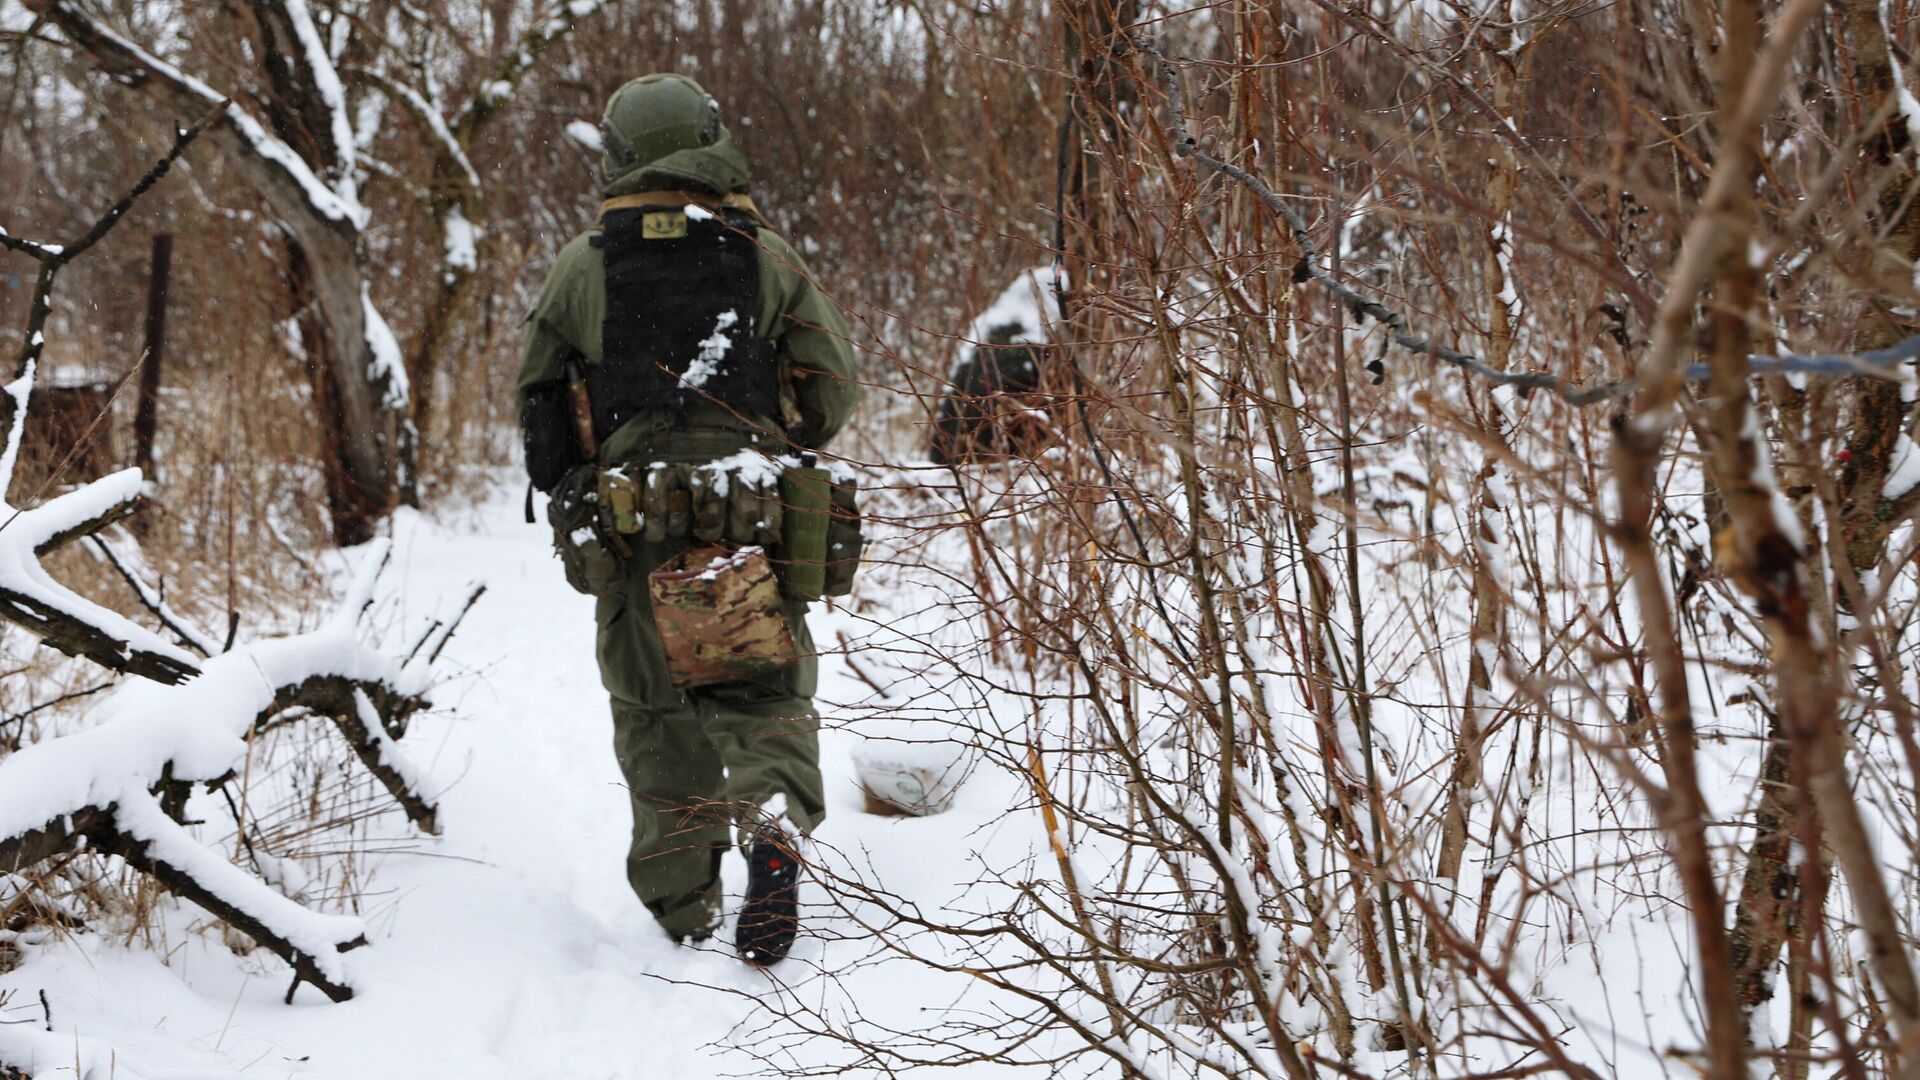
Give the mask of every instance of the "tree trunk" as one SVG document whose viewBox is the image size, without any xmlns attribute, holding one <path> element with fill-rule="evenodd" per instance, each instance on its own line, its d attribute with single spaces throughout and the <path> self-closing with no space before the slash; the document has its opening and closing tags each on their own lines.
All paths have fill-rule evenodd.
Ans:
<svg viewBox="0 0 1920 1080">
<path fill-rule="evenodd" d="M 317 366 L 316 403 L 325 457 L 328 503 L 335 541 L 346 547 L 371 539 L 376 521 L 394 506 L 397 483 L 404 470 L 407 392 L 402 367 L 388 327 L 373 313 L 360 243 L 363 219 L 320 179 L 329 167 L 313 163 L 237 107 L 231 107 L 208 134 L 267 204 L 290 238 L 297 278 L 305 279 L 311 317 L 307 322 L 309 359 Z M 165 110 L 201 113 L 217 100 L 210 91 L 157 60 L 66 0 L 32 0 L 31 6 L 51 20 L 100 67 Z M 308 117 L 318 107 L 315 101 L 272 102 L 272 115 Z M 273 80 L 308 96 L 318 97 L 310 78 Z M 292 126 L 311 144 L 312 119 Z M 306 151 L 323 158 L 328 146 Z M 261 26 L 275 25 L 271 17 L 262 17 Z"/>
<path fill-rule="evenodd" d="M 1841 538 L 1852 571 L 1863 575 L 1875 570 L 1893 527 L 1920 497 L 1920 486 L 1895 499 L 1884 498 L 1884 487 L 1902 433 L 1912 420 L 1912 403 L 1903 400 L 1900 383 L 1888 379 L 1857 377 L 1850 380 L 1853 425 L 1847 435 L 1849 458 L 1840 473 Z M 1916 151 L 1902 110 L 1894 110 L 1862 148 L 1869 165 L 1880 171 L 1893 170 L 1897 176 L 1881 186 L 1874 219 L 1875 233 L 1884 239 L 1866 253 L 1876 272 L 1908 277 L 1914 256 L 1920 255 L 1920 209 L 1909 196 Z M 1864 111 L 1874 109 L 1901 90 L 1878 4 L 1863 0 L 1846 0 L 1837 6 Z M 1885 347 L 1916 332 L 1915 320 L 1901 315 L 1886 301 L 1870 301 L 1853 344 L 1858 351 Z"/>
<path fill-rule="evenodd" d="M 377 521 L 394 506 L 396 487 L 389 450 L 398 434 L 394 413 L 379 409 L 371 394 L 361 393 L 374 358 L 365 341 L 365 321 L 356 296 L 349 302 L 350 280 L 358 280 L 358 267 L 340 265 L 338 248 L 328 253 L 336 262 L 317 262 L 311 249 L 290 238 L 291 286 L 297 307 L 304 313 L 299 321 L 313 390 L 313 406 L 318 428 L 329 518 L 336 543 L 348 547 L 372 539 Z"/>
<path fill-rule="evenodd" d="M 472 86 L 467 103 L 442 127 L 440 117 L 418 117 L 439 141 L 428 186 L 428 206 L 441 256 L 433 297 L 425 308 L 421 333 L 405 360 L 410 387 L 409 424 L 399 432 L 409 448 L 428 431 L 432 417 L 435 381 L 473 294 L 473 284 L 490 246 L 485 198 L 469 156 L 483 131 L 498 117 L 538 59 L 572 33 L 584 21 L 601 16 L 608 5 L 595 0 L 589 5 L 574 3 L 537 16 L 517 41 L 510 36 L 512 3 L 496 2 L 493 6 L 493 58 Z M 401 475 L 398 496 L 406 505 L 420 504 L 418 453 L 406 452 L 402 460 L 415 464 Z M 422 97 L 410 94 L 407 104 L 416 111 L 436 106 Z M 709 5 L 700 4 L 698 9 L 704 19 Z"/>
</svg>

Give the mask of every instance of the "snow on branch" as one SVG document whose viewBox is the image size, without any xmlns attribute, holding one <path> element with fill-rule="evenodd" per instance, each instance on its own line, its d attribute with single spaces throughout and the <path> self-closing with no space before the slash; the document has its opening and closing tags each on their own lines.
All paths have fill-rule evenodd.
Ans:
<svg viewBox="0 0 1920 1080">
<path fill-rule="evenodd" d="M 544 53 L 573 31 L 581 21 L 605 9 L 607 0 L 564 0 L 533 22 L 493 68 L 478 76 L 466 101 L 450 115 L 431 73 L 416 63 L 420 88 L 372 67 L 357 71 L 397 98 L 425 128 L 441 158 L 464 187 L 463 198 L 478 198 L 482 184 L 468 154 L 474 137 L 511 99 Z"/>
<path fill-rule="evenodd" d="M 1414 333 L 1404 315 L 1351 288 L 1321 266 L 1317 246 L 1312 242 L 1307 220 L 1257 174 L 1205 152 L 1188 128 L 1183 107 L 1183 97 L 1173 65 L 1152 39 L 1136 40 L 1135 47 L 1152 59 L 1168 97 L 1168 109 L 1174 134 L 1173 153 L 1243 185 L 1287 227 L 1302 253 L 1291 274 L 1295 283 L 1314 282 L 1333 294 L 1361 324 L 1370 319 L 1387 326 L 1393 342 L 1414 353 L 1430 356 L 1494 385 L 1512 387 L 1525 394 L 1543 390 L 1578 408 L 1631 397 L 1641 384 L 1640 376 L 1594 384 L 1575 383 L 1546 372 L 1515 372 L 1496 369 L 1476 357 Z M 1848 355 L 1756 355 L 1749 358 L 1749 374 L 1857 375 L 1893 379 L 1905 378 L 1899 368 L 1920 357 L 1920 334 L 1885 349 Z M 1688 365 L 1683 372 L 1686 382 L 1703 382 L 1711 376 L 1708 364 Z M 1368 366 L 1378 379 L 1381 370 L 1377 360 Z"/>
<path fill-rule="evenodd" d="M 363 281 L 361 287 L 364 333 L 370 356 L 368 376 L 371 384 L 382 389 L 381 405 L 397 413 L 404 414 L 411 395 L 409 379 L 398 339 L 372 299 L 370 283 Z"/>
<path fill-rule="evenodd" d="M 328 113 L 328 134 L 335 159 L 332 169 L 343 198 L 354 201 L 355 152 L 357 144 L 346 92 L 338 71 L 323 42 L 306 0 L 282 0 L 281 7 L 300 45 L 300 54 L 313 85 Z"/>
<path fill-rule="evenodd" d="M 450 115 L 432 76 L 422 65 L 417 72 L 420 88 L 374 69 L 362 72 L 400 101 L 423 126 L 437 149 L 436 183 L 458 184 L 459 191 L 435 190 L 436 214 L 444 220 L 447 236 L 443 261 L 451 269 L 471 272 L 477 231 L 472 218 L 473 202 L 481 197 L 481 182 L 469 154 L 475 137 L 508 103 L 544 53 L 573 31 L 582 20 L 605 9 L 606 0 L 566 0 L 536 19 L 493 68 L 478 76 L 466 101 Z"/>
<path fill-rule="evenodd" d="M 606 0 L 563 0 L 534 22 L 496 69 L 481 79 L 474 93 L 464 105 L 451 126 L 461 146 L 469 145 L 473 135 L 490 117 L 507 103 L 544 53 L 574 30 L 579 22 L 606 8 Z"/>
<path fill-rule="evenodd" d="M 125 684 L 91 713 L 86 728 L 21 749 L 0 761 L 0 873 L 15 872 L 62 853 L 85 849 L 114 854 L 235 927 L 287 961 L 297 976 L 337 1001 L 352 997 L 353 984 L 340 954 L 366 942 L 358 918 L 313 913 L 194 838 L 167 810 L 167 789 L 223 782 L 240 770 L 254 729 L 292 709 L 333 720 L 356 754 L 422 831 L 438 833 L 437 808 L 425 788 L 424 774 L 390 734 L 429 702 L 431 664 L 382 652 L 360 641 L 360 624 L 389 551 L 384 540 L 372 546 L 335 615 L 311 633 L 250 643 L 204 661 L 193 681 L 177 685 L 144 681 Z"/>
<path fill-rule="evenodd" d="M 144 607 L 186 647 L 204 658 L 225 651 L 221 641 L 174 610 L 166 600 L 164 583 L 146 562 L 136 543 L 120 529 L 88 538 L 95 552 L 128 584 Z"/>
<path fill-rule="evenodd" d="M 27 255 L 37 260 L 43 261 L 60 257 L 63 253 L 61 245 L 37 242 L 14 236 L 3 227 L 0 227 L 0 247 Z"/>
<path fill-rule="evenodd" d="M 50 18 L 108 73 L 133 86 L 151 82 L 177 105 L 205 107 L 228 100 L 203 81 L 171 65 L 114 30 L 70 0 L 26 0 L 29 8 Z M 323 181 L 290 145 L 268 132 L 261 123 L 239 108 L 225 109 L 220 129 L 251 165 L 264 166 L 277 183 L 271 186 L 276 193 L 299 201 L 316 217 L 357 230 L 367 225 L 368 213 L 354 193 L 351 169 L 340 180 L 339 190 Z M 345 153 L 352 154 L 351 137 Z"/>
<path fill-rule="evenodd" d="M 85 599 L 53 579 L 39 561 L 44 554 L 75 538 L 89 535 L 129 515 L 140 505 L 143 478 L 136 468 L 115 473 L 27 510 L 15 509 L 4 500 L 18 459 L 36 365 L 29 361 L 27 373 L 2 389 L 12 414 L 4 450 L 0 450 L 0 618 L 17 623 L 49 645 L 73 655 L 85 656 L 111 669 L 167 683 L 178 683 L 198 672 L 197 662 L 188 652 L 121 615 Z"/>
<path fill-rule="evenodd" d="M 366 71 L 366 75 L 398 98 L 426 128 L 440 153 L 453 162 L 469 194 L 477 194 L 481 186 L 480 180 L 463 144 L 449 126 L 437 92 L 424 93 L 402 81 L 374 71 Z"/>
<path fill-rule="evenodd" d="M 199 843 L 176 819 L 193 784 L 221 784 L 239 769 L 254 730 L 290 710 L 333 721 L 354 752 L 420 830 L 438 833 L 437 811 L 420 770 L 396 743 L 410 716 L 427 706 L 436 649 L 422 657 L 419 645 L 402 656 L 387 655 L 361 642 L 361 624 L 390 551 L 385 541 L 374 544 L 347 589 L 337 612 L 314 632 L 248 644 L 204 659 L 55 582 L 37 560 L 61 542 L 93 534 L 138 507 L 143 484 L 139 470 L 125 470 L 23 511 L 0 502 L 0 614 L 56 647 L 143 679 L 125 684 L 90 713 L 87 727 L 0 757 L 0 873 L 13 873 L 59 855 L 85 849 L 116 855 L 250 936 L 288 962 L 298 977 L 339 1001 L 353 993 L 340 953 L 365 942 L 358 919 L 313 913 Z M 186 627 L 147 583 L 139 554 L 95 537 L 100 548 L 169 627 L 202 654 L 218 652 L 209 636 Z M 13 417 L 0 458 L 0 492 L 16 464 L 34 376 L 29 372 L 3 389 Z"/>
</svg>

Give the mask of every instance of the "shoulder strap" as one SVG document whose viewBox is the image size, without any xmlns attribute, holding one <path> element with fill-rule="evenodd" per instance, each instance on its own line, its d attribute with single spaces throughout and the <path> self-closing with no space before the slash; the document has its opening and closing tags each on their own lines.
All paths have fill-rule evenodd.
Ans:
<svg viewBox="0 0 1920 1080">
<path fill-rule="evenodd" d="M 744 193 L 731 193 L 724 196 L 716 196 L 692 191 L 654 190 L 619 196 L 606 200 L 602 206 L 602 216 L 613 211 L 646 207 L 679 206 L 689 203 L 711 209 L 730 208 L 744 211 L 752 216 L 757 225 L 770 227 L 750 196 Z"/>
</svg>

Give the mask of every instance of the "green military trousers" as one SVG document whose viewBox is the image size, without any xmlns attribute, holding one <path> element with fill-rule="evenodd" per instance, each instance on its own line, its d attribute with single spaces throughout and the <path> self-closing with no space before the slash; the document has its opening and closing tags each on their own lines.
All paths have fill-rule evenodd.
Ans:
<svg viewBox="0 0 1920 1080">
<path fill-rule="evenodd" d="M 763 682 L 743 682 L 679 691 L 670 684 L 664 649 L 649 601 L 647 575 L 687 546 L 686 541 L 636 542 L 619 590 L 597 598 L 598 657 L 604 684 L 612 698 L 615 751 L 629 790 L 634 824 L 626 868 L 633 891 L 671 935 L 686 936 L 709 929 L 718 910 L 718 867 L 734 824 L 757 822 L 780 810 L 801 832 L 810 832 L 824 817 L 824 794 L 818 759 L 818 719 L 811 700 L 817 680 L 817 662 L 802 603 L 789 603 L 787 612 L 799 656 L 791 667 Z"/>
</svg>

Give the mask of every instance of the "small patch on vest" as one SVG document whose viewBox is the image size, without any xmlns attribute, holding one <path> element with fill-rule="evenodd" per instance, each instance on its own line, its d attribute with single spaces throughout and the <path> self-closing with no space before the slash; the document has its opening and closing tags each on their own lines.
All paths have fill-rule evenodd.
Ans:
<svg viewBox="0 0 1920 1080">
<path fill-rule="evenodd" d="M 687 220 L 684 211 L 675 211 L 645 212 L 642 221 L 642 236 L 649 240 L 683 238 L 687 235 Z"/>
</svg>

